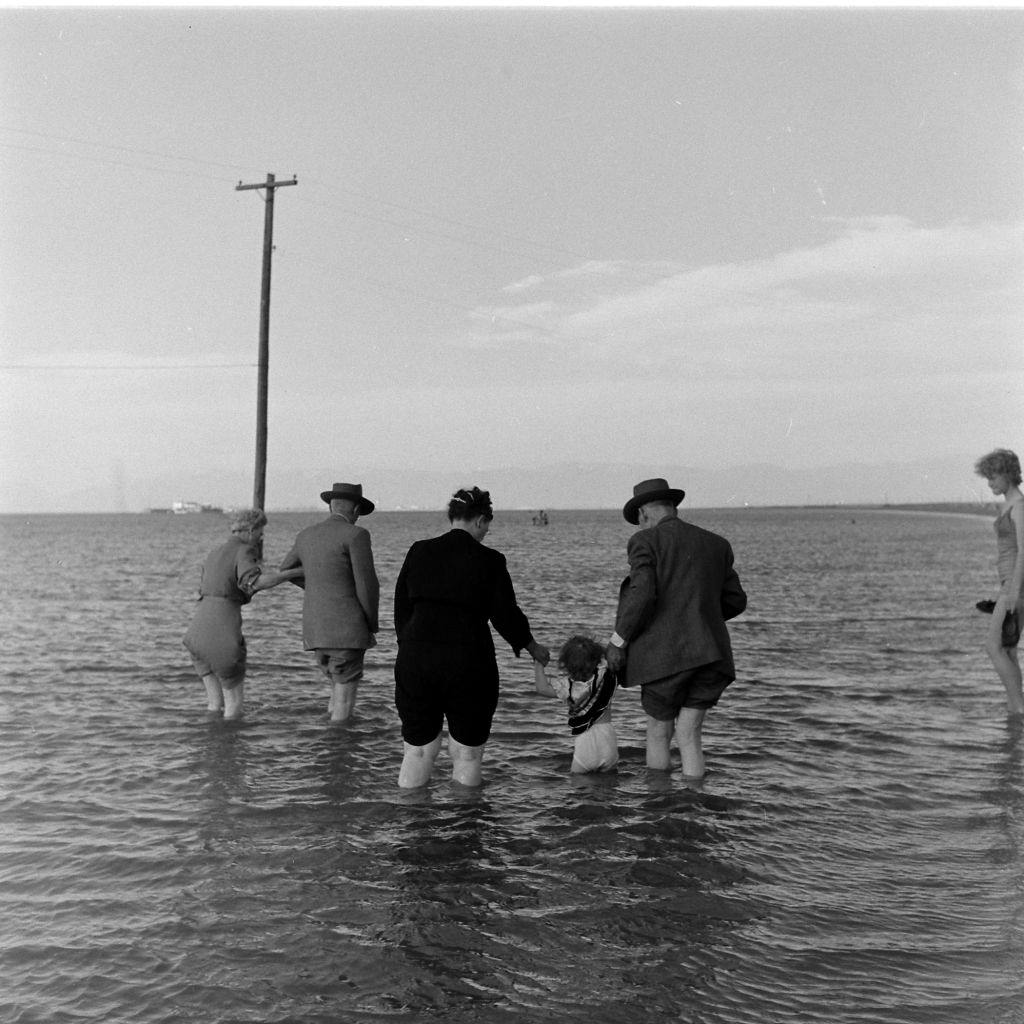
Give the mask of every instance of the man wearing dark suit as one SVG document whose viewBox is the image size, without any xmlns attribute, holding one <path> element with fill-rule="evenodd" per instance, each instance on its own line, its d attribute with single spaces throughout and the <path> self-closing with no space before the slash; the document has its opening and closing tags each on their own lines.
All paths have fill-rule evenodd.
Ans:
<svg viewBox="0 0 1024 1024">
<path fill-rule="evenodd" d="M 442 741 L 442 728 L 447 719 L 453 781 L 469 786 L 480 785 L 483 752 L 498 701 L 499 681 L 491 624 L 509 644 L 517 657 L 524 648 L 536 660 L 546 665 L 550 652 L 534 640 L 527 618 L 518 605 L 504 555 L 482 544 L 494 516 L 489 493 L 474 487 L 457 491 L 448 504 L 450 531 L 439 537 L 415 542 L 406 555 L 395 589 L 394 618 L 399 647 L 395 668 L 395 701 L 402 723 L 404 754 L 398 784 L 405 789 L 426 786 Z"/>
<path fill-rule="evenodd" d="M 745 610 L 747 599 L 734 568 L 732 547 L 723 537 L 679 519 L 677 509 L 685 494 L 659 477 L 638 483 L 623 510 L 625 520 L 642 528 L 630 538 L 627 549 L 630 572 L 620 591 L 615 629 L 605 653 L 610 669 L 625 672 L 624 686 L 641 686 L 641 703 L 647 715 L 647 767 L 669 771 L 671 740 L 674 732 L 680 751 L 684 778 L 701 778 L 705 770 L 701 734 L 704 717 L 736 675 L 726 621 Z"/>
<path fill-rule="evenodd" d="M 348 720 L 354 707 L 366 649 L 377 644 L 374 635 L 378 630 L 379 584 L 374 565 L 369 532 L 355 524 L 359 516 L 371 513 L 375 507 L 373 502 L 363 497 L 361 484 L 335 483 L 330 491 L 321 492 L 321 499 L 330 505 L 330 517 L 301 531 L 281 564 L 281 570 L 302 566 L 304 576 L 303 631 L 304 649 L 313 650 L 318 665 L 332 686 L 328 709 L 331 721 L 336 723 Z"/>
</svg>

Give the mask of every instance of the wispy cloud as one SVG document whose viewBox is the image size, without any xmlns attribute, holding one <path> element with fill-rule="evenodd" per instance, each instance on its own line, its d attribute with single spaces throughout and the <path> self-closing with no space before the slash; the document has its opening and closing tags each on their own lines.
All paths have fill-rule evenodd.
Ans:
<svg viewBox="0 0 1024 1024">
<path fill-rule="evenodd" d="M 543 277 L 533 276 L 505 289 L 518 300 L 476 311 L 489 328 L 469 341 L 494 346 L 540 343 L 573 358 L 608 359 L 639 370 L 692 373 L 695 365 L 725 372 L 737 364 L 775 378 L 805 380 L 820 375 L 927 374 L 981 368 L 987 353 L 994 357 L 1018 340 L 1024 317 L 1018 289 L 1024 267 L 1024 224 L 953 224 L 922 228 L 899 216 L 851 220 L 831 219 L 836 235 L 825 244 L 783 252 L 771 258 L 693 268 L 662 263 L 591 262 Z"/>
</svg>

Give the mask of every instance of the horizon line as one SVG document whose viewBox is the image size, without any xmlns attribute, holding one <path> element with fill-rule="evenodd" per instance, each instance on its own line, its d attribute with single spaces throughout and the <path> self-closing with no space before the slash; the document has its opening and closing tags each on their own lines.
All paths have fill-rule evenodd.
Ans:
<svg viewBox="0 0 1024 1024">
<path fill-rule="evenodd" d="M 803 510 L 857 509 L 867 511 L 946 511 L 957 512 L 973 509 L 989 509 L 999 506 L 996 500 L 936 501 L 919 502 L 829 502 L 789 504 L 782 503 L 728 505 L 689 505 L 685 508 L 698 511 Z M 176 513 L 169 508 L 156 507 L 132 510 L 114 509 L 85 511 L 57 510 L 38 511 L 28 510 L 0 511 L 0 517 L 56 515 L 167 515 L 175 517 L 212 516 L 228 517 L 232 512 L 252 506 L 239 505 L 194 512 Z M 548 505 L 535 506 L 496 507 L 496 512 L 520 512 L 525 513 L 538 511 L 577 512 L 621 511 L 618 505 L 608 505 L 584 507 Z M 378 506 L 374 511 L 389 513 L 445 513 L 445 507 L 398 506 L 390 508 Z M 292 506 L 265 510 L 266 514 L 306 514 L 323 513 L 324 509 L 314 506 Z"/>
</svg>

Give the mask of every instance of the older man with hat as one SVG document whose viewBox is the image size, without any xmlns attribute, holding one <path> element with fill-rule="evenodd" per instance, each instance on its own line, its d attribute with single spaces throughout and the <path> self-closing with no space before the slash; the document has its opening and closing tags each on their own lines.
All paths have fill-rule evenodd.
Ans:
<svg viewBox="0 0 1024 1024">
<path fill-rule="evenodd" d="M 641 528 L 628 540 L 627 552 L 630 570 L 620 589 L 615 629 L 605 653 L 609 667 L 625 674 L 624 687 L 641 686 L 641 704 L 647 716 L 647 767 L 666 771 L 671 768 L 670 745 L 674 733 L 680 750 L 684 778 L 703 778 L 705 767 L 701 737 L 703 718 L 735 677 L 731 642 L 725 622 L 745 610 L 747 599 L 733 565 L 733 550 L 725 538 L 679 519 L 677 510 L 685 491 L 670 487 L 664 478 L 654 478 L 638 483 L 623 509 L 624 519 Z"/>
<path fill-rule="evenodd" d="M 313 651 L 317 663 L 331 685 L 329 715 L 332 722 L 339 723 L 348 719 L 353 711 L 359 682 L 362 677 L 365 650 L 376 643 L 374 635 L 378 630 L 379 586 L 368 531 L 356 524 L 360 515 L 368 515 L 375 509 L 374 503 L 363 496 L 361 484 L 335 483 L 330 490 L 321 493 L 321 499 L 331 507 L 328 518 L 301 531 L 281 564 L 282 571 L 301 566 L 304 574 L 303 633 L 304 648 Z"/>
</svg>

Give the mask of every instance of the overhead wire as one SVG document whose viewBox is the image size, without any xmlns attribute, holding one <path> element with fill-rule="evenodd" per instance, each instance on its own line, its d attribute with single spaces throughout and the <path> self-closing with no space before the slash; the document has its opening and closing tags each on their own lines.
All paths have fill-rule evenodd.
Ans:
<svg viewBox="0 0 1024 1024">
<path fill-rule="evenodd" d="M 105 371 L 116 370 L 175 370 L 198 369 L 229 369 L 254 368 L 259 364 L 252 362 L 246 363 L 217 363 L 213 364 L 203 363 L 173 364 L 48 364 L 25 363 L 17 364 L 0 364 L 0 370 L 101 370 Z"/>
<path fill-rule="evenodd" d="M 361 210 L 300 196 L 294 196 L 300 204 L 355 216 L 419 235 L 437 238 L 443 241 L 511 257 L 556 264 L 556 259 L 457 236 L 418 224 L 407 223 Z M 505 322 L 553 337 L 561 336 L 557 331 L 503 314 L 482 312 L 479 305 L 470 305 L 448 297 L 424 293 L 389 282 L 347 272 L 347 276 L 376 289 L 402 294 L 435 304 L 457 309 L 482 319 Z M 0 131 L 8 132 L 117 152 L 221 168 L 245 171 L 240 164 L 231 164 L 151 150 L 120 146 L 0 124 Z M 0 364 L 0 369 L 105 369 L 110 370 L 219 369 L 252 367 L 252 363 L 224 364 L 144 364 L 103 366 L 83 364 Z M 314 179 L 309 184 L 349 194 L 366 201 L 409 212 L 419 217 L 470 230 L 485 230 L 474 225 L 444 217 L 423 209 L 374 197 L 341 186 L 327 185 Z M 0 147 L 84 160 L 164 174 L 181 172 L 88 154 L 53 150 L 0 141 Z M 588 259 L 585 254 L 516 236 L 506 236 L 529 246 L 578 259 Z M 228 182 L 227 178 L 207 174 L 209 180 Z M 313 257 L 303 257 L 306 261 L 313 262 Z"/>
<path fill-rule="evenodd" d="M 21 128 L 0 124 L 0 130 L 20 134 L 44 138 L 59 142 L 67 142 L 82 145 L 157 158 L 244 171 L 242 165 L 225 163 L 207 160 L 190 156 L 184 156 L 162 152 L 115 145 L 37 131 L 37 130 Z"/>
<path fill-rule="evenodd" d="M 307 183 L 320 185 L 325 188 L 334 188 L 355 197 L 413 213 L 420 216 L 425 216 L 444 224 L 473 231 L 486 230 L 475 225 L 434 214 L 410 206 L 375 197 L 341 186 L 333 186 L 305 178 Z M 560 255 L 581 259 L 591 258 L 586 254 L 536 241 L 516 235 L 505 235 L 511 240 L 524 243 L 535 248 L 547 250 Z M 466 240 L 454 239 L 461 242 Z M 452 237 L 442 235 L 438 237 Z M 468 242 L 465 244 L 477 244 Z"/>
<path fill-rule="evenodd" d="M 116 160 L 109 157 L 92 156 L 88 154 L 70 154 L 16 143 L 0 142 L 0 148 L 7 149 L 14 149 L 54 156 L 67 157 L 135 170 L 143 170 L 163 174 L 172 174 L 180 177 L 180 170 L 156 167 Z M 199 175 L 206 180 L 223 181 L 228 181 L 228 179 L 207 175 Z"/>
<path fill-rule="evenodd" d="M 150 150 L 112 145 L 0 124 L 0 130 L 115 151 L 222 168 L 245 171 L 241 164 L 230 164 Z M 475 231 L 489 230 L 475 225 L 450 219 L 423 209 L 393 202 L 333 184 L 329 185 L 314 179 L 303 178 L 304 182 L 352 195 L 356 198 L 407 211 L 438 222 Z M 410 229 L 467 245 L 480 247 L 483 243 L 430 231 L 430 229 L 394 221 L 346 207 L 344 212 L 403 228 Z M 140 169 L 160 171 L 164 169 L 122 163 L 78 153 L 56 152 L 39 148 L 0 142 L 0 146 L 67 157 L 112 163 L 117 166 L 128 166 Z M 505 236 L 527 245 L 580 259 L 590 258 L 585 254 L 556 247 L 519 236 Z M 514 255 L 526 256 L 527 254 L 492 247 L 492 251 L 509 252 Z M 229 179 L 215 178 L 224 181 Z"/>
<path fill-rule="evenodd" d="M 499 320 L 540 332 L 553 337 L 565 337 L 556 332 L 537 324 L 521 320 L 501 314 L 482 312 L 479 306 L 474 306 L 437 294 L 426 293 L 363 275 L 348 275 L 350 279 L 384 291 L 399 293 L 437 305 L 441 305 L 467 312 L 481 319 Z M 322 267 L 322 261 L 315 257 L 291 250 L 284 250 L 281 254 L 299 262 Z"/>
</svg>

